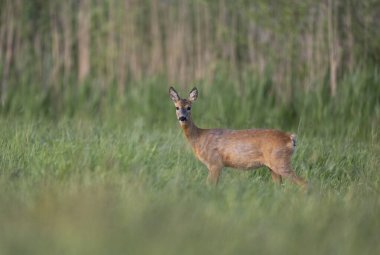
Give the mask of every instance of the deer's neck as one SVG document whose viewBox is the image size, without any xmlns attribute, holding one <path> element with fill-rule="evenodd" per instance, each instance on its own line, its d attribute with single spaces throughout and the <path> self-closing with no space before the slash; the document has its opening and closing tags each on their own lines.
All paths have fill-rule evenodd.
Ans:
<svg viewBox="0 0 380 255">
<path fill-rule="evenodd" d="M 201 129 L 196 126 L 192 119 L 188 119 L 190 120 L 183 124 L 181 124 L 181 128 L 182 128 L 187 139 L 190 143 L 193 146 L 195 142 L 200 135 L 201 131 Z"/>
</svg>

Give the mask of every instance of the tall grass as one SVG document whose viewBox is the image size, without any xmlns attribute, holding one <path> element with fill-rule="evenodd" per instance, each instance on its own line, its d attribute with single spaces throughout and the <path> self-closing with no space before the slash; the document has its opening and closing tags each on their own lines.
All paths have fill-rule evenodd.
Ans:
<svg viewBox="0 0 380 255">
<path fill-rule="evenodd" d="M 380 179 L 378 173 L 380 166 L 380 85 L 376 0 L 357 3 L 342 1 L 270 1 L 104 1 L 90 0 L 72 1 L 0 1 L 0 74 L 1 90 L 0 121 L 0 254 L 301 254 L 376 254 L 380 252 L 378 237 L 380 233 Z M 276 128 L 297 133 L 298 143 L 293 160 L 295 171 L 311 183 L 311 190 L 306 194 L 290 183 L 277 186 L 272 183 L 269 172 L 263 168 L 253 171 L 239 171 L 224 169 L 220 184 L 215 188 L 206 186 L 207 168 L 195 159 L 178 126 L 173 105 L 168 96 L 168 87 L 174 85 L 184 98 L 192 86 L 198 86 L 200 96 L 193 106 L 193 118 L 198 126 L 206 128 Z"/>
<path fill-rule="evenodd" d="M 289 99 L 285 98 L 281 95 L 276 94 L 276 88 L 270 76 L 261 79 L 253 75 L 245 75 L 243 79 L 238 82 L 230 80 L 224 75 L 220 74 L 210 87 L 206 81 L 195 83 L 200 91 L 200 99 L 194 107 L 195 115 L 195 120 L 200 126 L 209 127 L 221 126 L 234 128 L 267 127 L 290 129 L 294 131 L 301 129 L 308 133 L 347 134 L 351 136 L 367 136 L 378 127 L 379 119 L 379 72 L 377 68 L 367 68 L 347 76 L 338 84 L 341 88 L 339 97 L 333 98 L 329 96 L 328 86 L 324 86 L 313 92 L 307 92 L 300 90 L 294 91 Z M 8 95 L 11 100 L 0 109 L 4 116 L 20 116 L 28 118 L 47 118 L 57 120 L 64 118 L 77 118 L 96 119 L 116 124 L 128 124 L 140 119 L 149 119 L 153 128 L 166 128 L 172 125 L 173 117 L 172 106 L 167 94 L 169 83 L 165 78 L 152 78 L 136 83 L 131 83 L 124 93 L 119 93 L 116 84 L 106 92 L 86 85 L 79 88 L 74 86 L 66 89 L 64 94 L 58 96 L 54 90 L 42 91 L 30 86 L 20 86 L 17 90 L 13 90 Z M 186 97 L 189 89 L 181 89 L 182 95 Z"/>
<path fill-rule="evenodd" d="M 57 122 L 42 120 L 2 119 L 0 127 L 1 170 L 0 179 L 0 252 L 6 254 L 89 254 L 120 253 L 189 254 L 200 253 L 219 254 L 254 253 L 279 254 L 327 253 L 342 254 L 372 254 L 380 251 L 377 239 L 380 227 L 379 177 L 376 170 L 380 167 L 379 156 L 378 130 L 372 130 L 373 134 L 364 139 L 356 139 L 344 133 L 329 135 L 322 131 L 314 130 L 313 136 L 301 126 L 299 132 L 299 141 L 293 164 L 297 172 L 312 183 L 312 190 L 307 195 L 289 182 L 280 187 L 273 185 L 268 170 L 260 169 L 254 172 L 243 172 L 225 168 L 219 187 L 213 189 L 206 186 L 207 169 L 196 161 L 177 126 L 176 120 L 173 116 L 169 129 L 152 128 L 150 117 L 137 119 L 132 122 L 115 125 L 99 120 L 61 120 Z"/>
<path fill-rule="evenodd" d="M 155 0 L 143 1 L 127 0 L 123 1 L 111 0 L 106 1 L 88 0 L 51 1 L 31 0 L 2 0 L 0 4 L 0 68 L 2 103 L 7 101 L 8 90 L 22 86 L 32 86 L 44 91 L 53 90 L 57 97 L 73 86 L 87 85 L 105 91 L 115 85 L 119 93 L 123 93 L 133 81 L 142 81 L 148 77 L 163 76 L 170 82 L 186 84 L 205 79 L 210 84 L 221 72 L 236 80 L 241 79 L 245 72 L 250 72 L 263 79 L 270 75 L 278 93 L 289 99 L 295 90 L 313 91 L 323 85 L 327 85 L 332 96 L 340 93 L 339 83 L 345 76 L 364 66 L 379 63 L 378 30 L 379 22 L 377 18 L 378 2 L 369 0 L 357 2 L 351 1 L 279 1 L 271 2 L 259 0 L 253 1 L 185 1 L 175 1 Z"/>
<path fill-rule="evenodd" d="M 318 254 L 322 253 L 345 254 L 374 254 L 380 251 L 378 240 L 380 222 L 379 177 L 376 170 L 380 167 L 379 152 L 380 94 L 376 92 L 379 77 L 378 71 L 368 69 L 344 79 L 346 91 L 341 91 L 343 97 L 333 101 L 323 90 L 312 93 L 296 92 L 290 102 L 276 96 L 270 81 L 246 77 L 245 86 L 238 89 L 222 77 L 212 86 L 199 85 L 200 96 L 193 108 L 194 121 L 201 127 L 251 128 L 256 127 L 280 128 L 298 133 L 298 146 L 292 163 L 297 173 L 310 181 L 312 188 L 307 195 L 287 181 L 281 186 L 274 186 L 267 170 L 246 171 L 224 170 L 220 185 L 214 189 L 206 186 L 207 169 L 195 159 L 178 126 L 173 107 L 167 93 L 167 84 L 162 80 L 147 80 L 140 86 L 131 86 L 124 94 L 108 93 L 104 96 L 84 87 L 60 97 L 61 102 L 52 102 L 49 93 L 44 94 L 25 88 L 12 95 L 12 104 L 1 114 L 0 122 L 0 254 L 102 254 L 106 253 L 179 254 L 207 253 L 212 254 L 259 253 L 274 254 Z M 180 95 L 185 96 L 188 91 L 180 89 Z"/>
</svg>

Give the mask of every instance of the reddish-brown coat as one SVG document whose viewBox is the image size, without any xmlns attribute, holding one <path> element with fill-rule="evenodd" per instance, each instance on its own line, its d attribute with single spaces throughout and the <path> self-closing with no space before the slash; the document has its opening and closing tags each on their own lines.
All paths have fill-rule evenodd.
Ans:
<svg viewBox="0 0 380 255">
<path fill-rule="evenodd" d="M 222 167 L 230 167 L 240 169 L 254 169 L 261 166 L 267 166 L 271 171 L 274 182 L 281 182 L 281 177 L 286 177 L 298 184 L 305 187 L 307 182 L 297 176 L 291 167 L 291 157 L 295 148 L 295 135 L 283 132 L 278 130 L 266 129 L 235 130 L 221 129 L 201 129 L 196 126 L 192 120 L 190 111 L 192 102 L 196 100 L 198 93 L 195 88 L 191 91 L 189 99 L 180 99 L 177 92 L 171 87 L 169 93 L 177 109 L 177 119 L 186 119 L 179 122 L 187 139 L 191 145 L 196 157 L 208 167 L 209 171 L 208 181 L 217 184 Z"/>
</svg>

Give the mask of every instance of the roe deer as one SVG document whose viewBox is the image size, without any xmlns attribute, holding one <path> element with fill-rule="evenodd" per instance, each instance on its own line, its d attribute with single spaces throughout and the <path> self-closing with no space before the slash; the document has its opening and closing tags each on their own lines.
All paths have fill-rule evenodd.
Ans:
<svg viewBox="0 0 380 255">
<path fill-rule="evenodd" d="M 295 174 L 291 167 L 291 157 L 296 145 L 296 136 L 278 130 L 264 129 L 235 130 L 221 129 L 202 129 L 197 127 L 194 123 L 191 116 L 191 111 L 192 103 L 198 98 L 198 90 L 194 87 L 191 91 L 187 99 L 181 99 L 173 87 L 170 87 L 169 94 L 176 107 L 176 114 L 181 127 L 197 158 L 206 165 L 209 171 L 207 179 L 209 183 L 217 184 L 223 167 L 229 167 L 241 169 L 253 169 L 262 166 L 266 166 L 270 169 L 273 181 L 278 183 L 282 183 L 282 176 L 287 178 L 306 189 L 307 182 L 303 179 Z"/>
</svg>

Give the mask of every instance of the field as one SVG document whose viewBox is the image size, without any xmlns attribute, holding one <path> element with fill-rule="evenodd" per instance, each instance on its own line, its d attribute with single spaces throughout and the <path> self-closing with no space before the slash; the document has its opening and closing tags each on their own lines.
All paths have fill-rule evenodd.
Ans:
<svg viewBox="0 0 380 255">
<path fill-rule="evenodd" d="M 1 0 L 0 5 L 0 254 L 174 254 L 380 254 L 380 1 L 310 0 L 303 1 L 189 0 L 104 0 Z M 199 96 L 192 108 L 193 119 L 200 128 L 273 128 L 296 133 L 298 138 L 293 163 L 294 170 L 311 184 L 306 193 L 287 181 L 280 185 L 274 185 L 266 168 L 250 171 L 224 170 L 218 187 L 206 186 L 207 168 L 195 158 L 180 129 L 168 91 L 172 85 L 184 98 L 193 86 L 198 86 Z"/>
<path fill-rule="evenodd" d="M 65 99 L 65 109 L 70 109 L 70 104 L 78 105 L 78 110 L 57 113 L 43 100 L 28 101 L 30 91 L 19 91 L 12 101 L 19 107 L 9 107 L 8 112 L 3 112 L 0 122 L 1 159 L 0 192 L 0 254 L 256 254 L 375 254 L 380 252 L 380 180 L 378 172 L 380 165 L 379 125 L 380 115 L 379 91 L 368 90 L 379 82 L 378 71 L 360 72 L 346 79 L 340 100 L 330 100 L 323 96 L 324 91 L 306 94 L 297 92 L 291 102 L 283 103 L 272 97 L 266 83 L 253 82 L 241 96 L 232 84 L 217 83 L 212 88 L 199 84 L 200 97 L 193 107 L 193 119 L 200 127 L 226 127 L 233 128 L 274 127 L 298 133 L 298 144 L 293 163 L 298 174 L 309 180 L 313 187 L 306 193 L 287 181 L 279 187 L 273 184 L 268 171 L 264 168 L 253 171 L 224 170 L 220 184 L 215 189 L 206 185 L 207 170 L 193 155 L 182 134 L 175 117 L 174 108 L 167 94 L 168 86 L 162 81 L 151 81 L 128 90 L 124 97 L 116 97 L 116 93 L 100 100 L 93 94 L 86 94 L 87 100 L 82 100 L 80 92 L 74 100 L 71 96 Z M 179 89 L 180 94 L 188 93 L 183 89 Z"/>
</svg>

